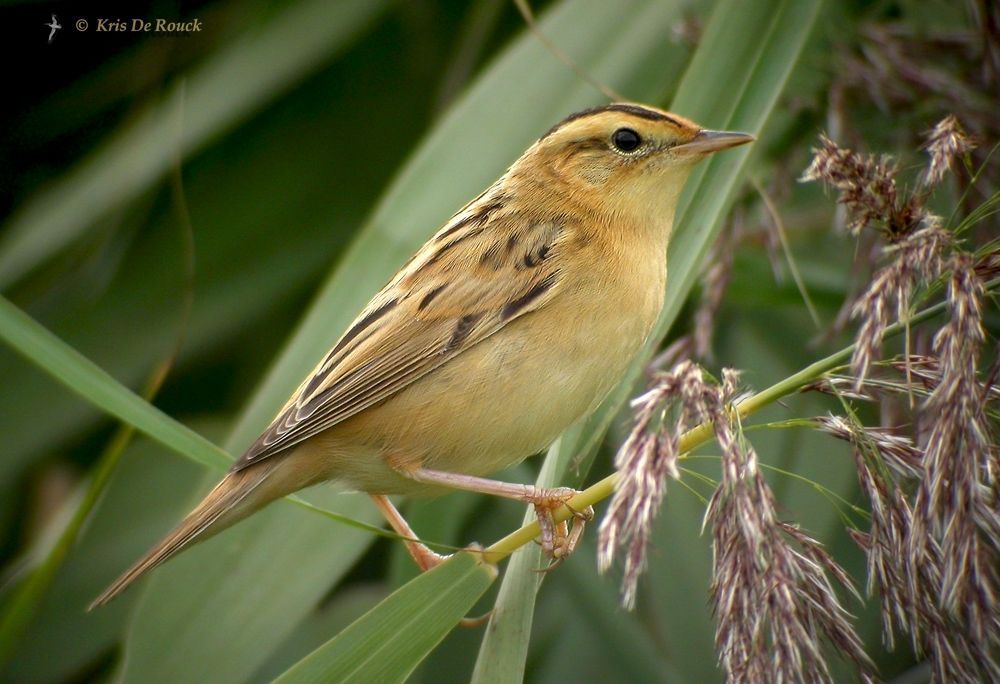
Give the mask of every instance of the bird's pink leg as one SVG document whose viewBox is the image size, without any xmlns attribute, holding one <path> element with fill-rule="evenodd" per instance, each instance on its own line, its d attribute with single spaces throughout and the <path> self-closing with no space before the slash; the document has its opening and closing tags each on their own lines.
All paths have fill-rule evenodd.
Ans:
<svg viewBox="0 0 1000 684">
<path fill-rule="evenodd" d="M 402 537 L 408 551 L 415 562 L 422 571 L 429 570 L 444 561 L 449 556 L 444 556 L 433 551 L 418 540 L 419 538 L 402 515 L 391 502 L 387 496 L 381 495 L 370 495 L 372 499 L 393 530 Z"/>
<path fill-rule="evenodd" d="M 428 571 L 450 557 L 438 554 L 419 541 L 416 534 L 402 515 L 385 495 L 370 495 L 372 499 L 394 531 L 403 537 L 408 551 L 415 562 L 422 571 Z M 488 620 L 492 611 L 484 615 L 476 618 L 464 617 L 459 623 L 461 627 L 471 628 L 480 626 Z"/>
<path fill-rule="evenodd" d="M 472 476 L 422 468 L 398 471 L 405 476 L 419 482 L 492 495 L 522 501 L 534 507 L 539 522 L 542 549 L 548 556 L 558 561 L 571 554 L 582 535 L 585 522 L 593 519 L 593 508 L 578 512 L 574 511 L 573 529 L 569 532 L 564 524 L 556 524 L 553 518 L 553 513 L 580 492 L 570 488 L 542 488 L 532 485 L 510 483 Z"/>
</svg>

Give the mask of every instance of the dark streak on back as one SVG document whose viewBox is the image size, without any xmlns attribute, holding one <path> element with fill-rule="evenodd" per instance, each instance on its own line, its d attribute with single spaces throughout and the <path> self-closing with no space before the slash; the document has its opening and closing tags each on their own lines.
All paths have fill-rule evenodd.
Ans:
<svg viewBox="0 0 1000 684">
<path fill-rule="evenodd" d="M 506 198 L 500 195 L 481 207 L 474 213 L 456 222 L 450 226 L 436 238 L 436 242 L 440 242 L 464 228 L 472 226 L 469 230 L 440 246 L 417 270 L 414 274 L 435 263 L 449 250 L 460 243 L 483 232 L 492 214 L 506 206 Z"/>
<path fill-rule="evenodd" d="M 486 248 L 480 258 L 479 263 L 484 266 L 490 264 L 497 268 L 500 264 L 500 254 L 503 248 L 503 243 L 496 242 Z"/>
<path fill-rule="evenodd" d="M 544 261 L 550 250 L 550 245 L 544 244 L 535 252 L 530 252 L 525 255 L 523 262 L 525 267 L 535 267 Z"/>
<path fill-rule="evenodd" d="M 447 238 L 463 228 L 472 224 L 478 220 L 478 214 L 472 214 L 456 222 L 449 227 L 436 238 L 438 242 L 444 241 Z"/>
<path fill-rule="evenodd" d="M 446 283 L 431 289 L 421 300 L 417 307 L 418 311 L 422 311 L 449 285 Z"/>
<path fill-rule="evenodd" d="M 476 323 L 484 317 L 482 313 L 468 314 L 460 318 L 451 337 L 445 346 L 445 351 L 450 351 L 458 346 L 468 337 Z"/>
<path fill-rule="evenodd" d="M 484 232 L 485 228 L 481 226 L 471 229 L 459 236 L 441 246 L 420 268 L 424 268 L 435 263 L 442 258 L 444 254 L 458 244 L 468 239 L 479 235 Z"/>
<path fill-rule="evenodd" d="M 324 363 L 329 364 L 331 360 L 362 332 L 398 304 L 398 300 L 392 299 L 366 315 L 349 329 L 327 356 Z M 304 395 L 308 396 L 322 383 L 334 366 L 330 366 L 325 370 L 311 378 L 305 389 Z"/>
<path fill-rule="evenodd" d="M 437 240 L 441 241 L 463 228 L 463 227 L 474 224 L 480 226 L 484 225 L 494 212 L 504 207 L 506 203 L 506 197 L 499 196 L 481 207 L 474 213 L 466 217 L 449 227 L 438 236 Z"/>
<path fill-rule="evenodd" d="M 500 321 L 505 322 L 515 316 L 550 289 L 554 284 L 558 276 L 558 271 L 550 274 L 545 278 L 520 297 L 504 305 L 500 312 Z"/>
</svg>

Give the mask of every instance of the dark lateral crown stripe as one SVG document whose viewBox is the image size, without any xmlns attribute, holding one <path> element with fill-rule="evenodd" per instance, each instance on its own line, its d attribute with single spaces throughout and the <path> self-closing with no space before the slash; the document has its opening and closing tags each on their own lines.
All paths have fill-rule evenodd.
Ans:
<svg viewBox="0 0 1000 684">
<path fill-rule="evenodd" d="M 544 139 L 558 130 L 565 125 L 575 120 L 602 112 L 613 111 L 624 112 L 642 118 L 655 121 L 666 121 L 678 127 L 682 127 L 681 121 L 657 111 L 652 110 L 636 105 L 616 103 L 608 105 L 595 107 L 574 113 L 565 118 L 546 132 L 540 139 Z"/>
</svg>

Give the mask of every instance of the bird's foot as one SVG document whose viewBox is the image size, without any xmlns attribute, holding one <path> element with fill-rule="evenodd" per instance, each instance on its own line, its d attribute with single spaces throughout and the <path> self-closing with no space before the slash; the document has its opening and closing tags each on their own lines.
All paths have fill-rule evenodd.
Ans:
<svg viewBox="0 0 1000 684">
<path fill-rule="evenodd" d="M 572 554 L 582 537 L 586 523 L 594 519 L 593 507 L 589 507 L 578 511 L 569 506 L 568 502 L 580 492 L 574 489 L 562 487 L 563 488 L 539 489 L 526 499 L 534 507 L 540 528 L 540 544 L 544 554 L 553 562 L 543 570 L 547 571 L 555 568 L 567 557 Z M 555 521 L 553 513 L 564 505 L 572 511 L 572 526 L 568 525 L 566 521 Z"/>
<path fill-rule="evenodd" d="M 443 555 L 433 551 L 424 544 L 407 541 L 406 543 L 407 549 L 412 558 L 421 571 L 426 571 L 435 567 L 451 557 L 451 554 Z"/>
</svg>

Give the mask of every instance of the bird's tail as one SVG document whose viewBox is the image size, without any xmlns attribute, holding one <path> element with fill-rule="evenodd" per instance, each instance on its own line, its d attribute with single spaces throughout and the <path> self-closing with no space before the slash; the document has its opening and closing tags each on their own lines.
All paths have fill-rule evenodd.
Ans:
<svg viewBox="0 0 1000 684">
<path fill-rule="evenodd" d="M 275 468 L 269 461 L 255 466 L 229 473 L 203 500 L 190 514 L 186 517 L 161 541 L 116 580 L 90 604 L 88 610 L 104 605 L 114 598 L 144 574 L 197 542 L 208 538 L 232 525 L 287 492 L 265 484 Z"/>
</svg>

